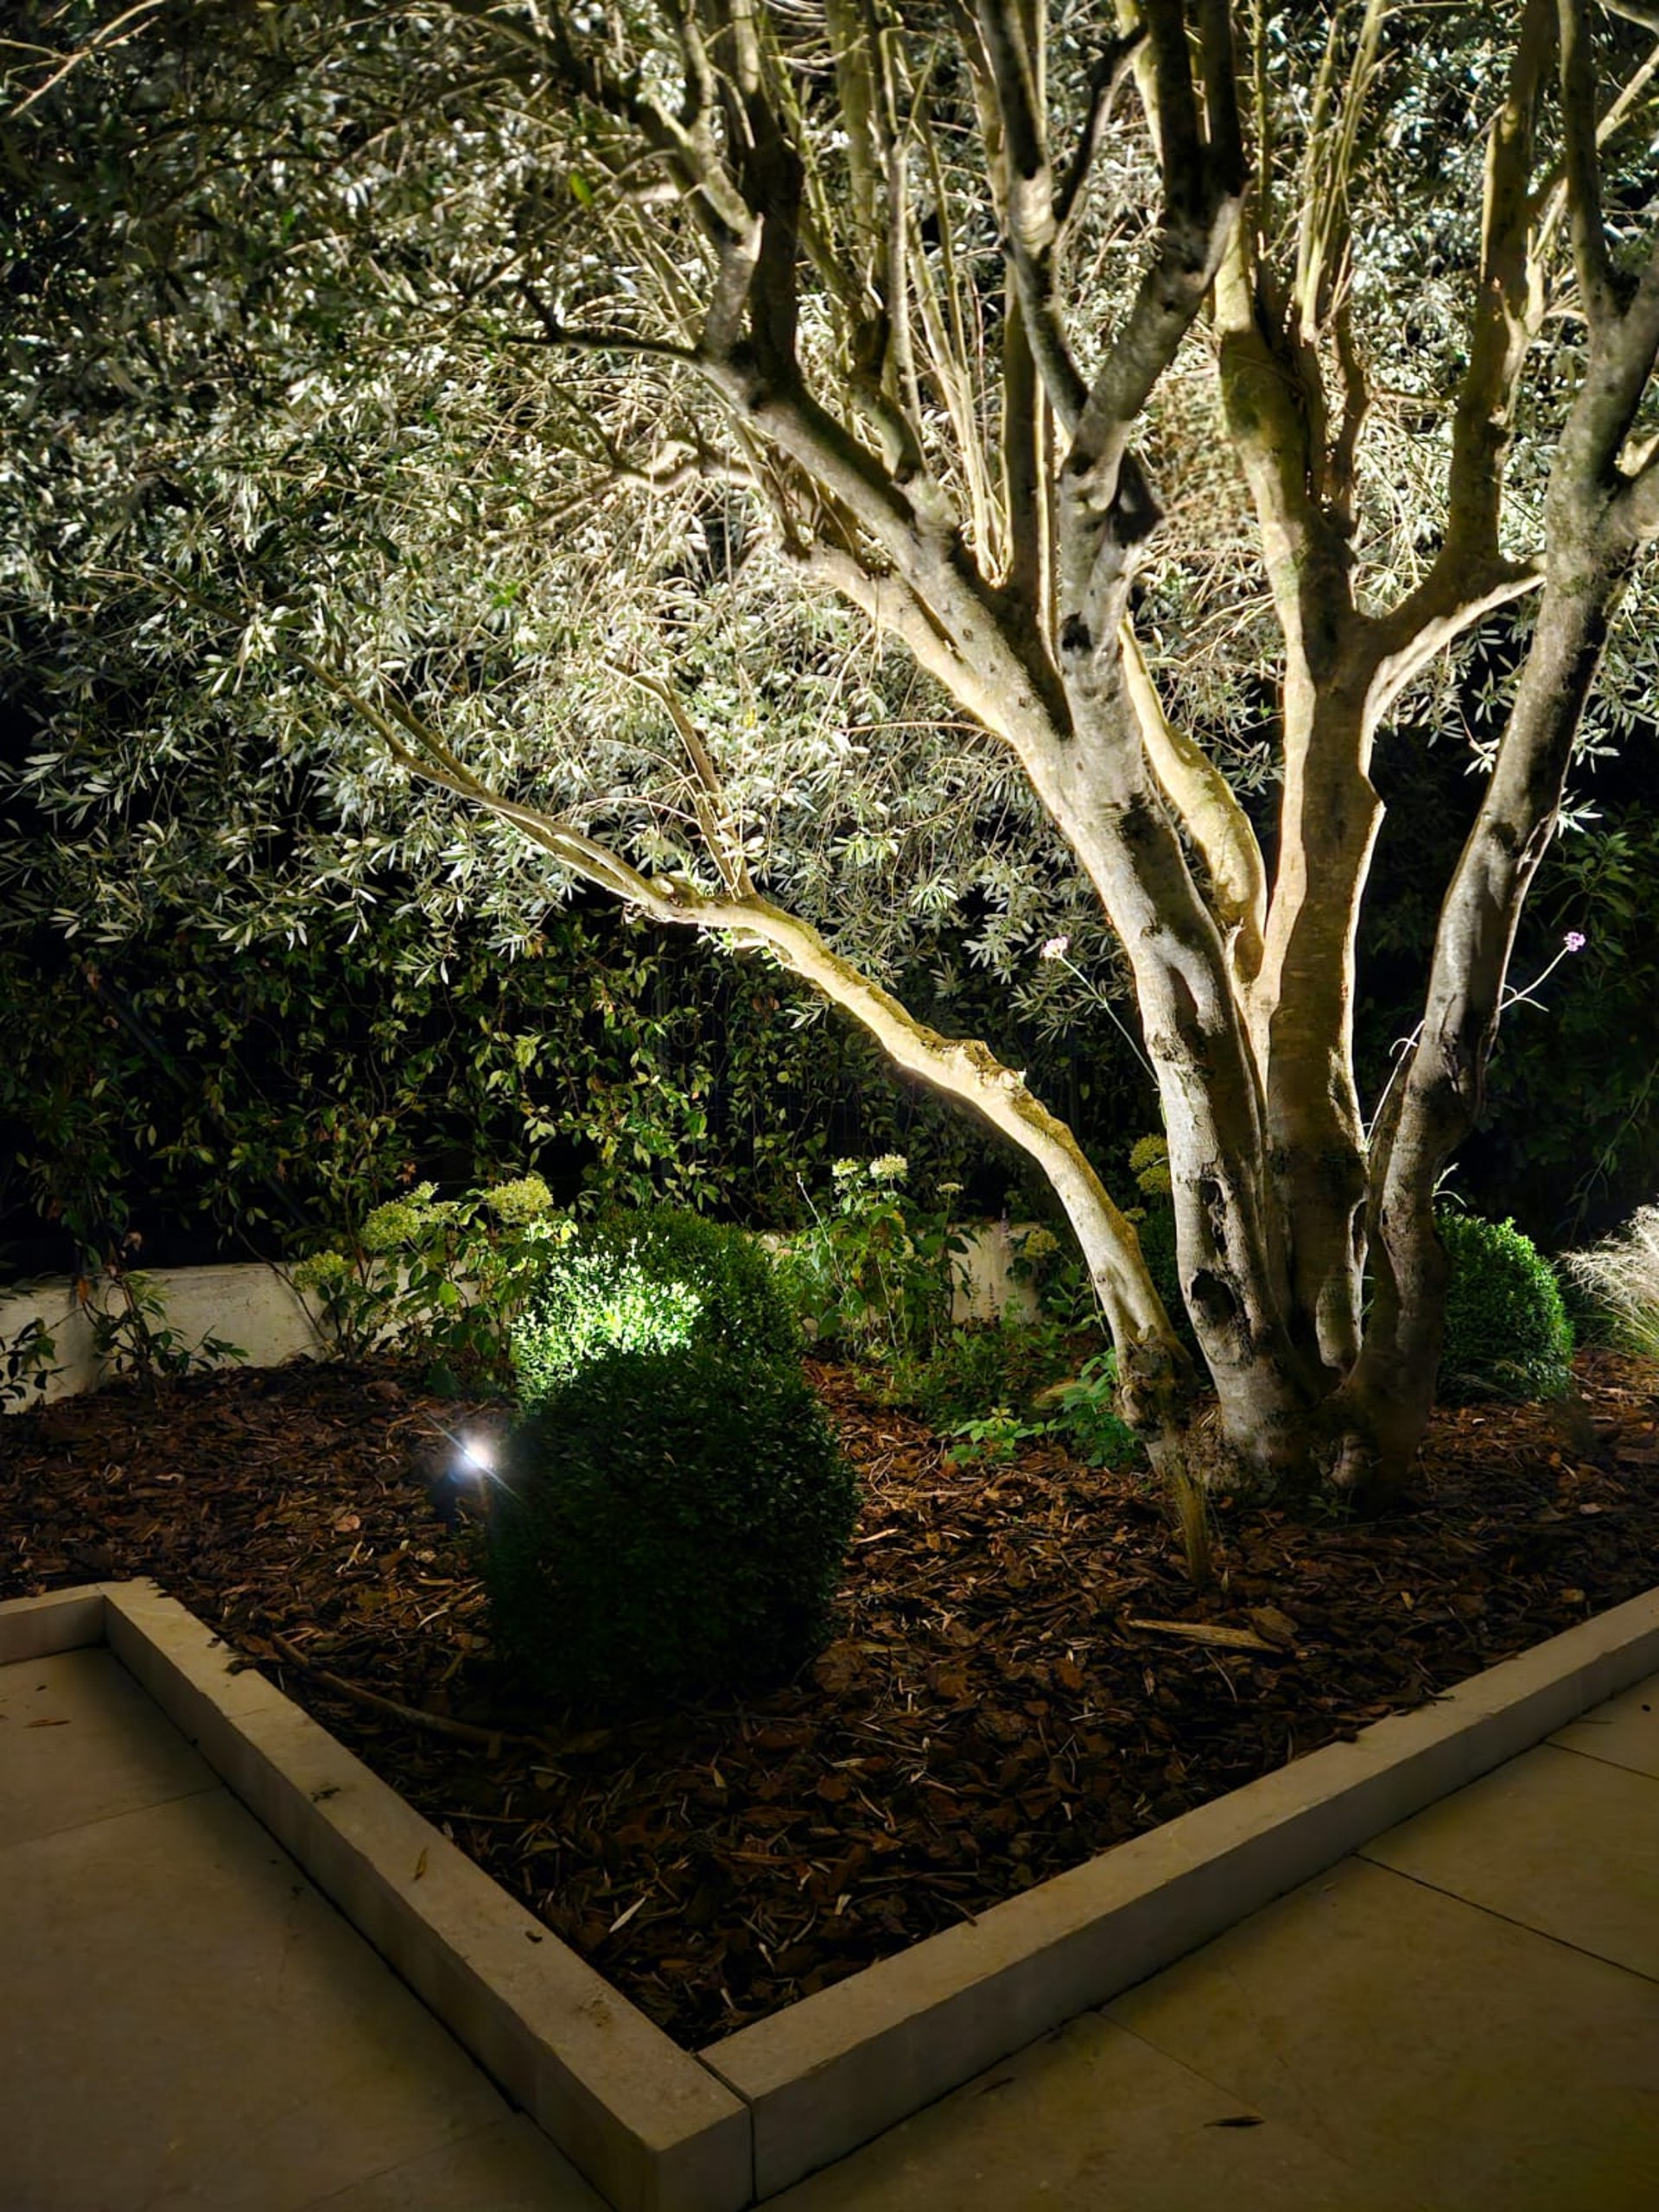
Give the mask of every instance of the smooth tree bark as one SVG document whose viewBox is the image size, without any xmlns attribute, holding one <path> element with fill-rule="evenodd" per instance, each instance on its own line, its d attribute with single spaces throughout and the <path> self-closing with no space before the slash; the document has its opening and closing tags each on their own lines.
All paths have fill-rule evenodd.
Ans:
<svg viewBox="0 0 1659 2212">
<path fill-rule="evenodd" d="M 1590 0 L 1522 0 L 1486 149 L 1484 207 L 1437 554 L 1393 605 L 1363 607 L 1356 585 L 1356 482 L 1371 396 L 1354 313 L 1351 193 L 1389 8 L 1336 10 L 1306 127 L 1297 210 L 1275 212 L 1262 10 L 1236 18 L 1227 0 L 1122 0 L 1071 148 L 1053 152 L 1040 0 L 987 0 L 954 11 L 1005 264 L 992 440 L 963 306 L 929 264 L 915 180 L 944 177 L 925 93 L 896 18 L 853 0 L 826 6 L 844 176 L 836 235 L 810 128 L 753 0 L 698 0 L 676 13 L 681 93 L 671 103 L 553 9 L 506 16 L 480 3 L 457 8 L 513 41 L 588 114 L 619 178 L 659 175 L 696 229 L 707 275 L 694 318 L 661 333 L 570 326 L 532 293 L 543 343 L 672 361 L 718 408 L 728 442 L 698 461 L 766 501 L 801 575 L 863 610 L 1014 758 L 1096 893 L 1128 962 L 1169 1143 L 1181 1283 L 1234 1466 L 1281 1483 L 1373 1488 L 1401 1478 L 1433 1405 L 1445 1271 L 1432 1219 L 1435 1179 L 1478 1115 L 1518 915 L 1555 824 L 1573 742 L 1620 592 L 1659 522 L 1659 460 L 1629 443 L 1659 352 L 1659 243 L 1639 269 L 1610 248 L 1599 207 L 1599 145 L 1626 111 L 1601 111 Z M 1126 1221 L 1070 1132 L 982 1045 L 941 1038 L 753 883 L 708 747 L 671 683 L 647 676 L 691 763 L 719 892 L 644 873 L 573 828 L 488 790 L 429 725 L 386 696 L 356 701 L 404 763 L 515 822 L 569 868 L 660 919 L 760 944 L 864 1025 L 898 1064 L 980 1113 L 1047 1176 L 1077 1234 L 1116 1343 L 1126 1407 L 1160 1466 L 1184 1469 L 1194 1378 Z M 1173 724 L 1133 628 L 1131 591 L 1163 512 L 1142 449 L 1147 407 L 1183 344 L 1202 328 L 1213 347 L 1225 429 L 1247 482 L 1281 649 L 1282 787 L 1272 871 L 1244 809 L 1200 745 Z M 1382 809 L 1370 771 L 1376 734 L 1408 683 L 1471 626 L 1523 594 L 1537 595 L 1532 639 L 1485 796 L 1440 918 L 1423 1027 L 1369 1132 L 1354 1073 L 1356 936 Z M 1133 300 L 1091 371 L 1075 349 L 1069 242 L 1106 133 L 1149 129 L 1161 186 L 1154 240 Z M 1503 550 L 1504 474 L 1527 359 L 1552 304 L 1585 319 L 1586 365 L 1551 464 L 1544 547 L 1523 559 Z M 1551 292 L 1552 256 L 1570 241 L 1570 293 Z M 1565 150 L 1554 169 L 1538 153 L 1545 114 Z"/>
</svg>

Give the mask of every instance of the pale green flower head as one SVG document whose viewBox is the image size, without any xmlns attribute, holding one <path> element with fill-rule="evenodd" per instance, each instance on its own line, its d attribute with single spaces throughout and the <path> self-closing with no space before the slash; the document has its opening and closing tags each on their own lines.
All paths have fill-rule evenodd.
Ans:
<svg viewBox="0 0 1659 2212">
<path fill-rule="evenodd" d="M 424 1182 L 416 1186 L 404 1198 L 387 1201 L 369 1212 L 361 1230 L 361 1243 L 369 1252 L 383 1252 L 412 1242 L 440 1216 L 440 1210 L 431 1204 L 436 1187 L 432 1182 Z"/>
<path fill-rule="evenodd" d="M 1030 1261 L 1039 1261 L 1051 1256 L 1060 1249 L 1059 1240 L 1052 1230 L 1039 1224 L 1029 1231 L 1022 1241 L 1020 1249 L 1022 1258 Z"/>
<path fill-rule="evenodd" d="M 908 1161 L 906 1156 L 895 1154 L 879 1156 L 869 1163 L 868 1173 L 874 1182 L 894 1185 L 904 1182 L 908 1173 Z"/>
<path fill-rule="evenodd" d="M 844 1185 L 860 1177 L 863 1172 L 863 1164 L 856 1160 L 844 1159 L 834 1162 L 831 1168 L 832 1179 L 839 1185 Z"/>
<path fill-rule="evenodd" d="M 521 1226 L 546 1216 L 555 1209 L 552 1193 L 542 1176 L 535 1173 L 502 1183 L 486 1192 L 486 1203 L 499 1220 L 508 1225 Z"/>
<path fill-rule="evenodd" d="M 324 1250 L 307 1256 L 297 1262 L 290 1272 L 290 1278 L 296 1288 L 303 1292 L 325 1289 L 329 1284 L 343 1280 L 350 1272 L 350 1263 L 345 1255 L 338 1251 Z"/>
</svg>

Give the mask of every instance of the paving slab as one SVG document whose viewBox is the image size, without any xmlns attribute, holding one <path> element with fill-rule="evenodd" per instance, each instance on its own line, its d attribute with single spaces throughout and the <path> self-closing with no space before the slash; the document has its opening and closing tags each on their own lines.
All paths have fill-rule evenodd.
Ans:
<svg viewBox="0 0 1659 2212">
<path fill-rule="evenodd" d="M 315 2202 L 306 2212 L 574 2212 L 574 2208 L 590 2203 L 603 2212 L 597 2198 L 571 2194 L 569 2182 L 556 2172 L 557 2158 L 545 2136 L 525 2116 L 516 2115 L 414 2160 L 404 2163 Z"/>
<path fill-rule="evenodd" d="M 1185 2212 L 1217 2204 L 1231 2212 L 1413 2212 L 1408 2201 L 1096 2014 L 1075 2021 L 831 2167 L 767 2201 L 767 2212 Z"/>
<path fill-rule="evenodd" d="M 88 1647 L 0 1668 L 0 1752 L 5 1784 L 0 1798 L 0 1847 L 219 1786 L 217 1777 L 106 1649 Z"/>
<path fill-rule="evenodd" d="M 1551 1744 L 1659 1778 L 1659 1675 L 1606 1701 L 1551 1736 Z"/>
<path fill-rule="evenodd" d="M 1539 1747 L 1363 1847 L 1361 1857 L 1659 1981 L 1659 1778 L 1549 1744 Z"/>
<path fill-rule="evenodd" d="M 14 2212 L 295 2212 L 345 2196 L 348 2212 L 395 2203 L 400 2212 L 604 2211 L 600 2199 L 539 2133 L 518 2126 L 497 2089 L 250 1815 L 220 1787 L 201 1787 L 193 1754 L 104 1653 L 27 1661 L 0 1676 L 10 1718 L 0 1730 L 0 1805 L 26 1805 L 30 1831 L 0 1847 L 0 2208 Z M 109 1661 L 113 1677 L 92 1665 L 43 1672 L 68 1658 Z M 63 1719 L 62 1727 L 29 1730 L 17 1715 Z"/>
<path fill-rule="evenodd" d="M 1107 2007 L 1109 2018 L 1408 2201 L 1452 2212 L 1647 2212 L 1659 2202 L 1659 1987 L 1643 1978 L 1365 1860 L 1349 1859 Z"/>
</svg>

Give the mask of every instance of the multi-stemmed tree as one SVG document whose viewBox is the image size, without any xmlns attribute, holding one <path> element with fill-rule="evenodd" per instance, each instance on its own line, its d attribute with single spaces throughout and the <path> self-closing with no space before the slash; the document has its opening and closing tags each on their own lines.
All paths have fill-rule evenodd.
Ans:
<svg viewBox="0 0 1659 2212">
<path fill-rule="evenodd" d="M 77 673 L 28 782 L 36 803 L 73 822 L 130 804 L 124 853 L 188 872 L 204 834 L 233 869 L 318 777 L 366 847 L 485 897 L 531 853 L 658 919 L 762 946 L 866 1027 L 897 1063 L 977 1111 L 1041 1169 L 1075 1230 L 1116 1345 L 1124 1404 L 1161 1465 L 1186 1465 L 1194 1376 L 1126 1220 L 1070 1129 L 982 1045 L 927 1027 L 881 982 L 896 912 L 960 896 L 981 836 L 1069 931 L 1082 894 L 1108 924 L 1131 983 L 1168 1138 L 1183 1294 L 1234 1463 L 1278 1479 L 1354 1486 L 1399 1477 L 1433 1404 L 1445 1271 L 1432 1213 L 1435 1180 L 1478 1116 L 1521 906 L 1550 839 L 1615 617 L 1659 523 L 1651 384 L 1659 346 L 1654 19 L 1637 1 L 1526 0 L 1511 10 L 1167 0 L 1046 10 L 1038 0 L 777 0 L 566 9 L 547 0 L 453 0 L 442 10 L 258 22 L 167 8 L 29 66 L 8 139 L 32 212 L 18 251 L 6 502 L 19 522 L 18 634 Z M 1379 816 L 1372 748 L 1477 626 L 1503 612 L 1529 640 L 1432 950 L 1422 1022 L 1367 1118 L 1351 1052 L 1356 943 Z M 459 799 L 418 838 L 373 828 L 394 772 Z M 235 743 L 254 792 L 226 833 L 198 765 Z M 837 912 L 846 864 L 875 855 L 880 890 Z M 1238 790 L 1250 780 L 1274 793 L 1269 857 Z M 118 724 L 126 770 L 88 767 Z M 858 651 L 814 596 L 862 618 Z M 87 190 L 86 149 L 124 165 Z"/>
</svg>

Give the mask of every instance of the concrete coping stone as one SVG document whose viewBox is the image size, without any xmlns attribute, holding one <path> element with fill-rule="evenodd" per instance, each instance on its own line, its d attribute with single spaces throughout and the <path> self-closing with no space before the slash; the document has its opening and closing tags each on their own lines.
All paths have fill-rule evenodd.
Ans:
<svg viewBox="0 0 1659 2212">
<path fill-rule="evenodd" d="M 152 1583 L 104 1584 L 0 1605 L 0 1664 L 105 1641 L 206 1758 L 446 2024 L 621 2212 L 737 2212 L 849 2152 L 1065 2020 L 1122 1993 L 1370 1840 L 1659 1669 L 1659 1588 L 1484 1671 L 1417 1710 L 1379 1721 L 1058 1876 L 690 2056 L 300 1709 Z"/>
</svg>

